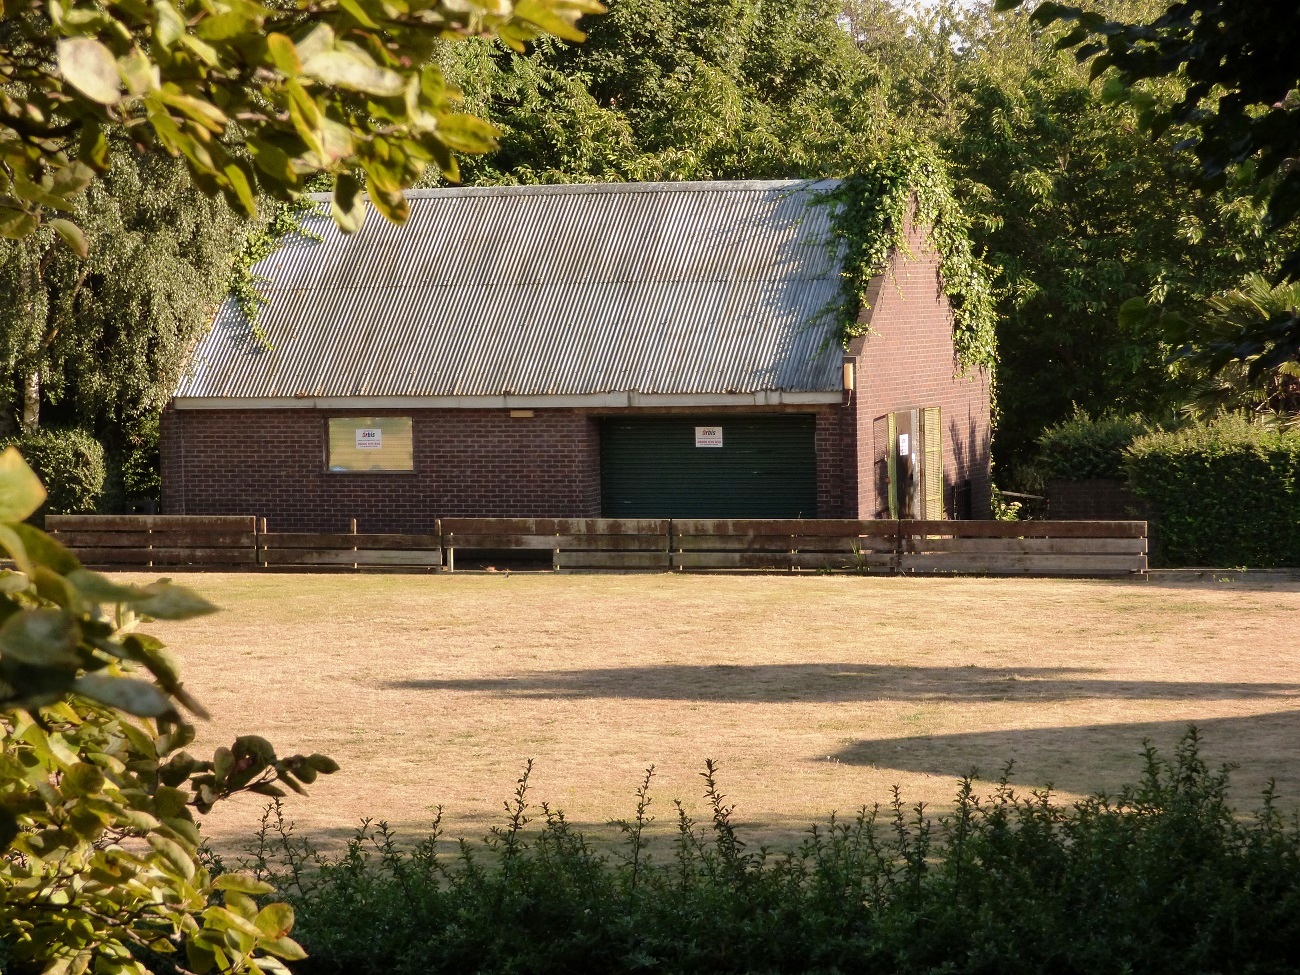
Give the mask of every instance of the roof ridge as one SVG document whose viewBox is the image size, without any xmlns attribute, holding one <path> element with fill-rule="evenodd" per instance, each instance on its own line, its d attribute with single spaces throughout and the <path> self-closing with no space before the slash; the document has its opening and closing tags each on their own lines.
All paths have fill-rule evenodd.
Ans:
<svg viewBox="0 0 1300 975">
<path fill-rule="evenodd" d="M 821 178 L 813 179 L 617 182 L 551 184 L 522 184 L 443 187 L 405 190 L 407 199 L 474 197 L 479 196 L 527 196 L 714 192 L 747 192 L 783 189 L 814 191 L 828 191 L 840 184 L 838 179 Z M 308 193 L 306 197 L 318 202 L 330 202 L 331 193 Z"/>
</svg>

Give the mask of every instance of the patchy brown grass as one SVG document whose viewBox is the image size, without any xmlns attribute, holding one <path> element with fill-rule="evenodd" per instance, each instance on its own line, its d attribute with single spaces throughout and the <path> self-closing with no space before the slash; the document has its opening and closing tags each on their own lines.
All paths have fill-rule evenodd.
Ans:
<svg viewBox="0 0 1300 975">
<path fill-rule="evenodd" d="M 345 836 L 363 815 L 418 833 L 441 803 L 451 835 L 479 835 L 495 821 L 525 759 L 536 759 L 532 797 L 562 807 L 573 822 L 599 824 L 632 813 L 632 793 L 644 768 L 653 764 L 661 823 L 676 796 L 701 815 L 699 771 L 706 757 L 717 759 L 740 820 L 774 841 L 787 840 L 818 818 L 887 800 L 895 783 L 909 802 L 948 803 L 957 776 L 973 768 L 990 780 L 1013 758 L 1017 783 L 1075 794 L 1112 789 L 1136 776 L 1142 739 L 1168 748 L 1192 721 L 1204 730 L 1211 760 L 1236 762 L 1239 798 L 1247 805 L 1272 775 L 1288 804 L 1300 797 L 1300 653 L 1300 585 L 1106 583 L 1035 580 L 526 575 L 448 576 L 202 575 L 184 579 L 228 611 L 207 619 L 152 627 L 182 655 L 189 685 L 217 717 L 199 732 L 207 749 L 242 733 L 262 733 L 282 750 L 325 751 L 344 767 L 288 806 L 301 829 L 327 841 Z M 207 828 L 221 846 L 238 845 L 257 821 L 258 804 L 242 801 L 211 816 Z"/>
</svg>

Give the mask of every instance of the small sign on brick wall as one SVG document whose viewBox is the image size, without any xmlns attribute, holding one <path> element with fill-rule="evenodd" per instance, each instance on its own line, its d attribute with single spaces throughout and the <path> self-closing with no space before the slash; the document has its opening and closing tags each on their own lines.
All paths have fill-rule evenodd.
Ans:
<svg viewBox="0 0 1300 975">
<path fill-rule="evenodd" d="M 723 448 L 723 431 L 721 427 L 709 426 L 696 426 L 695 431 L 695 447 Z"/>
<path fill-rule="evenodd" d="M 355 436 L 355 445 L 357 449 L 382 449 L 382 430 L 378 428 L 357 428 Z"/>
</svg>

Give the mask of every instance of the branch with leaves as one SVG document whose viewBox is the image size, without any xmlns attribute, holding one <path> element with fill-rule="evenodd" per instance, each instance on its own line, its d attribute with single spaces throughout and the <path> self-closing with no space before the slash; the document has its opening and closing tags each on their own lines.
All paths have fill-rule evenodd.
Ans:
<svg viewBox="0 0 1300 975">
<path fill-rule="evenodd" d="M 91 179 L 109 166 L 109 132 L 121 131 L 142 151 L 161 150 L 184 159 L 201 191 L 221 195 L 245 215 L 255 215 L 258 190 L 285 201 L 299 198 L 311 176 L 324 173 L 335 177 L 333 215 L 342 228 L 356 230 L 364 217 L 363 187 L 383 215 L 399 224 L 408 214 L 403 193 L 431 166 L 456 179 L 455 153 L 477 153 L 493 147 L 495 131 L 487 122 L 457 110 L 459 94 L 434 63 L 439 43 L 472 36 L 496 36 L 517 49 L 543 33 L 580 41 L 576 22 L 582 14 L 603 10 L 597 0 L 278 0 L 265 4 L 244 0 L 9 0 L 0 34 L 0 235 L 18 239 L 34 232 L 49 210 L 66 212 Z M 87 241 L 73 222 L 59 215 L 47 221 L 71 247 L 84 255 Z"/>
<path fill-rule="evenodd" d="M 160 641 L 138 630 L 149 619 L 185 619 L 212 612 L 215 608 L 189 589 L 164 581 L 145 586 L 123 585 L 86 568 L 60 543 L 24 522 L 46 499 L 40 481 L 12 447 L 0 455 L 0 544 L 16 568 L 0 570 L 0 919 L 0 932 L 14 960 L 56 973 L 148 973 L 142 956 L 184 953 L 183 972 L 286 973 L 285 961 L 305 957 L 290 935 L 294 918 L 289 905 L 254 900 L 274 892 L 270 886 L 242 873 L 212 877 L 198 858 L 200 839 L 196 815 L 241 790 L 276 797 L 338 769 L 325 755 L 279 757 L 265 739 L 244 735 L 203 762 L 182 751 L 195 737 L 182 712 L 207 716 L 180 681 L 177 664 Z"/>
<path fill-rule="evenodd" d="M 913 222 L 923 227 L 940 258 L 940 277 L 953 311 L 953 338 L 956 357 L 963 368 L 993 370 L 996 364 L 996 312 L 991 279 L 994 273 L 974 251 L 970 239 L 970 220 L 956 199 L 947 169 L 932 150 L 920 143 L 900 144 L 882 158 L 869 162 L 821 198 L 831 208 L 831 235 L 836 247 L 844 249 L 844 264 L 840 300 L 836 310 L 841 339 L 867 333 L 860 315 L 871 280 L 888 271 L 893 253 L 908 253 L 907 227 Z"/>
<path fill-rule="evenodd" d="M 1042 25 L 1060 22 L 1073 25 L 1056 43 L 1060 49 L 1073 49 L 1080 62 L 1089 62 L 1093 79 L 1108 73 L 1116 94 L 1128 94 L 1144 105 L 1144 124 L 1155 138 L 1172 129 L 1189 133 L 1183 144 L 1197 159 L 1202 190 L 1215 193 L 1233 181 L 1247 185 L 1267 204 L 1266 228 L 1275 231 L 1294 224 L 1300 216 L 1300 65 L 1294 55 L 1300 40 L 1300 19 L 1291 3 L 1244 4 L 1230 0 L 1175 0 L 1155 17 L 1130 21 L 1114 19 L 1084 7 L 1053 2 L 1038 3 L 1031 16 Z M 1236 313 L 1233 335 L 1213 337 L 1204 347 L 1185 348 L 1183 354 L 1218 372 L 1232 363 L 1247 363 L 1250 376 L 1300 359 L 1300 319 L 1293 310 L 1265 316 L 1245 321 Z M 1141 82 L 1174 77 L 1182 79 L 1187 85 L 1178 101 L 1163 107 L 1142 93 Z M 1300 279 L 1300 248 L 1288 251 L 1273 284 L 1285 287 L 1288 280 Z M 1205 329 L 1213 333 L 1222 323 L 1224 307 L 1213 305 L 1205 312 Z M 1238 313 L 1252 305 L 1254 284 L 1229 299 Z M 1010 10 L 1024 5 L 1027 0 L 996 0 L 995 9 Z"/>
</svg>

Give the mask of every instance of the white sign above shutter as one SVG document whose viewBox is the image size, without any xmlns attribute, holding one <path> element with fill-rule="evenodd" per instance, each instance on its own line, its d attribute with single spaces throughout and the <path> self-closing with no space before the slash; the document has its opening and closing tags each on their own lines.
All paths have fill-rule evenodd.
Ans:
<svg viewBox="0 0 1300 975">
<path fill-rule="evenodd" d="M 723 429 L 719 427 L 697 426 L 695 430 L 695 447 L 723 448 Z"/>
</svg>

